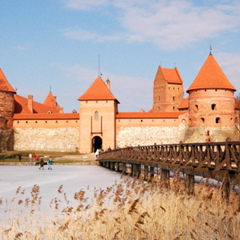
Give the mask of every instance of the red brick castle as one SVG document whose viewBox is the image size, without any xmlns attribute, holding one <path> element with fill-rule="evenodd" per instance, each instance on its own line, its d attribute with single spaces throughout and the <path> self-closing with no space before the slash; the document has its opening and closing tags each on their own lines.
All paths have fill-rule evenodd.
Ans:
<svg viewBox="0 0 240 240">
<path fill-rule="evenodd" d="M 154 82 L 153 91 L 153 108 L 147 112 L 118 112 L 118 106 L 119 102 L 110 89 L 110 80 L 104 82 L 101 77 L 97 77 L 90 87 L 78 99 L 80 103 L 79 113 L 63 113 L 63 108 L 58 105 L 56 97 L 50 92 L 43 103 L 35 102 L 31 94 L 27 98 L 17 95 L 0 68 L 0 150 L 29 150 L 62 151 L 87 153 L 95 151 L 99 148 L 104 149 L 109 148 L 124 147 L 130 145 L 146 145 L 166 143 L 191 142 L 224 141 L 228 138 L 232 140 L 239 140 L 239 103 L 234 96 L 236 90 L 224 73 L 212 54 L 210 53 L 195 79 L 187 90 L 188 97 L 183 99 L 183 81 L 177 68 L 169 69 L 159 66 Z"/>
</svg>

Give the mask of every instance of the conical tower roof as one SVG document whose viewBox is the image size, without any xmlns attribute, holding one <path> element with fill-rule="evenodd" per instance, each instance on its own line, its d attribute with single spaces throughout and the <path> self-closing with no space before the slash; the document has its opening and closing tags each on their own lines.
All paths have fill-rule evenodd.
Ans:
<svg viewBox="0 0 240 240">
<path fill-rule="evenodd" d="M 103 81 L 101 77 L 100 76 L 96 78 L 96 79 L 92 84 L 82 96 L 77 99 L 80 100 L 114 100 L 118 101 L 117 100 L 113 94 L 111 92 L 104 81 Z"/>
<path fill-rule="evenodd" d="M 212 54 L 210 52 L 210 54 L 203 65 L 191 86 L 187 89 L 187 92 L 194 90 L 205 89 L 226 89 L 236 91 L 234 87 L 230 82 L 224 73 Z"/>
<path fill-rule="evenodd" d="M 11 92 L 16 93 L 16 92 L 12 86 L 10 84 L 4 74 L 1 68 L 0 69 L 0 91 Z"/>
</svg>

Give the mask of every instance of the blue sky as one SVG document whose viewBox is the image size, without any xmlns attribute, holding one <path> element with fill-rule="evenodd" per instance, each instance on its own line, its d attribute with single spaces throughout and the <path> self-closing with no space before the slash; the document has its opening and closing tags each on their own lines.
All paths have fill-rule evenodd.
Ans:
<svg viewBox="0 0 240 240">
<path fill-rule="evenodd" d="M 235 95 L 239 94 L 240 86 L 240 0 L 234 0 L 114 0 L 49 0 L 45 1 L 37 0 L 9 0 L 1 2 L 0 15 L 0 27 L 1 31 L 0 42 L 0 65 L 8 80 L 20 96 L 34 95 L 34 101 L 43 102 L 50 90 L 50 86 L 60 105 L 64 107 L 64 112 L 70 112 L 74 109 L 79 110 L 79 102 L 77 98 L 81 96 L 98 76 L 99 62 L 103 80 L 109 79 L 111 83 L 111 91 L 120 102 L 119 111 L 123 112 L 143 110 L 147 111 L 151 109 L 153 100 L 153 81 L 159 64 L 166 68 L 172 68 L 177 67 L 183 79 L 185 92 L 193 81 L 209 53 L 211 44 L 214 56 L 231 82 L 238 90 Z"/>
</svg>

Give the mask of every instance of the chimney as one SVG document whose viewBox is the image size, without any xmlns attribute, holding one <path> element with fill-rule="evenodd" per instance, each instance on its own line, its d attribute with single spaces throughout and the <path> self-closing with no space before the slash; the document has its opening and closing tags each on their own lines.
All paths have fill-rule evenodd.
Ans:
<svg viewBox="0 0 240 240">
<path fill-rule="evenodd" d="M 33 95 L 28 95 L 28 103 L 27 101 L 28 107 L 28 111 L 29 109 L 30 113 L 33 113 Z"/>
<path fill-rule="evenodd" d="M 63 107 L 59 107 L 59 113 L 63 113 Z"/>
<path fill-rule="evenodd" d="M 108 78 L 106 81 L 106 84 L 109 90 L 110 90 L 110 80 Z"/>
</svg>

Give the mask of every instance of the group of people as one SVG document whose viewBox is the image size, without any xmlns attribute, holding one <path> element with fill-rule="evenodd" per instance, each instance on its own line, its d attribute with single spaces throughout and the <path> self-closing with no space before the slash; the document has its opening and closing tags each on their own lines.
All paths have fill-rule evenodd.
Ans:
<svg viewBox="0 0 240 240">
<path fill-rule="evenodd" d="M 40 156 L 39 155 L 34 153 L 32 155 L 30 152 L 29 157 L 29 162 L 33 162 L 37 161 L 38 162 L 40 158 Z"/>
<path fill-rule="evenodd" d="M 47 165 L 48 165 L 48 170 L 52 170 L 53 161 L 50 157 L 47 161 L 46 163 L 44 160 L 42 156 L 40 159 L 40 161 L 36 162 L 35 165 L 39 165 L 39 170 L 44 170 L 44 166 Z"/>
</svg>

